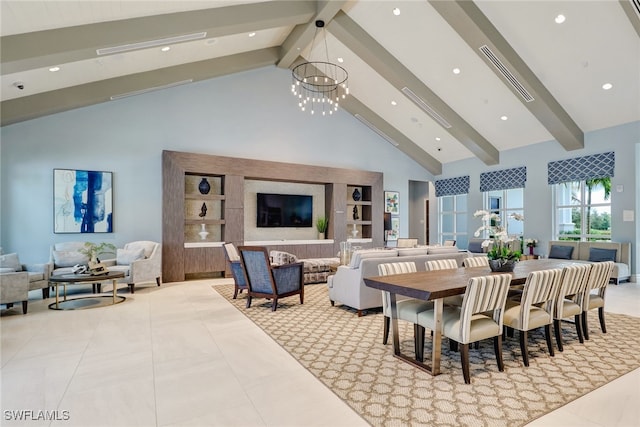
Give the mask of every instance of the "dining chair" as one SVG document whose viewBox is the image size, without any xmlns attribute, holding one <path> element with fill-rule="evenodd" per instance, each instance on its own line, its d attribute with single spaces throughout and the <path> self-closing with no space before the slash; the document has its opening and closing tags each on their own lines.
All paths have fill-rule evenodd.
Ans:
<svg viewBox="0 0 640 427">
<path fill-rule="evenodd" d="M 396 243 L 396 247 L 401 248 L 412 248 L 417 247 L 418 243 L 418 239 L 416 238 L 398 238 Z"/>
<path fill-rule="evenodd" d="M 474 256 L 466 258 L 463 261 L 463 267 L 470 267 L 468 268 L 477 267 L 487 267 L 489 266 L 489 262 L 488 257 L 484 256 Z"/>
<path fill-rule="evenodd" d="M 551 326 L 553 322 L 555 297 L 557 293 L 559 281 L 562 271 L 561 269 L 550 269 L 531 272 L 527 277 L 520 301 L 507 300 L 504 316 L 504 326 L 519 331 L 520 344 L 524 365 L 529 367 L 529 358 L 527 346 L 528 342 L 528 331 L 544 326 L 547 346 L 550 355 L 554 357 L 554 352 L 551 337 Z"/>
<path fill-rule="evenodd" d="M 425 267 L 427 271 L 431 271 L 453 269 L 457 269 L 458 267 L 457 261 L 454 259 L 441 259 L 439 260 L 429 260 L 425 262 Z M 462 295 L 457 295 L 453 296 L 444 298 L 443 303 L 446 305 L 451 305 L 460 306 L 462 302 Z"/>
<path fill-rule="evenodd" d="M 455 246 L 456 244 L 456 240 L 444 240 L 443 245 L 444 246 Z"/>
<path fill-rule="evenodd" d="M 414 325 L 414 343 L 416 359 L 422 361 L 423 359 L 422 347 L 418 341 L 419 337 L 424 336 L 424 328 L 421 333 L 418 331 L 417 316 L 419 312 L 431 309 L 433 309 L 433 302 L 404 297 L 398 295 L 396 303 L 397 315 L 399 320 L 410 322 Z M 378 271 L 380 276 L 385 276 L 394 274 L 411 273 L 417 272 L 415 262 L 398 262 L 394 263 L 386 263 L 378 265 Z M 384 320 L 383 329 L 383 344 L 387 345 L 390 328 L 391 310 L 390 294 L 386 291 L 381 291 L 382 295 Z"/>
<path fill-rule="evenodd" d="M 277 266 L 271 266 L 269 258 L 269 254 L 266 247 L 248 246 L 239 246 L 240 257 L 247 281 L 247 299 L 246 308 L 250 308 L 253 297 L 267 298 L 272 300 L 272 311 L 276 311 L 278 300 L 282 298 L 295 295 L 299 295 L 301 305 L 304 301 L 303 270 L 303 263 L 299 262 Z"/>
<path fill-rule="evenodd" d="M 223 248 L 225 253 L 225 257 L 228 263 L 234 282 L 234 290 L 233 299 L 237 298 L 238 293 L 242 293 L 242 291 L 248 289 L 245 275 L 239 253 L 233 243 L 224 243 Z"/>
<path fill-rule="evenodd" d="M 583 298 L 592 264 L 576 264 L 563 267 L 554 310 L 554 330 L 559 351 L 563 351 L 561 320 L 573 316 L 577 335 L 580 343 L 584 343 L 581 324 L 581 318 L 582 308 L 580 304 Z"/>
<path fill-rule="evenodd" d="M 615 265 L 613 261 L 608 261 L 604 262 L 597 262 L 593 263 L 582 302 L 582 328 L 585 340 L 589 340 L 588 323 L 587 319 L 588 311 L 592 309 L 598 308 L 598 315 L 602 332 L 606 333 L 604 308 L 606 291 L 608 285 Z"/>
<path fill-rule="evenodd" d="M 461 345 L 461 362 L 465 384 L 470 384 L 469 349 L 469 344 L 493 337 L 495 355 L 499 371 L 504 371 L 504 367 L 502 355 L 502 338 L 503 318 L 507 294 L 511 280 L 511 274 L 495 274 L 491 275 L 472 278 L 468 282 L 461 306 L 457 307 L 443 307 L 442 332 L 444 336 Z M 423 328 L 434 330 L 434 309 L 418 313 L 418 324 Z"/>
</svg>

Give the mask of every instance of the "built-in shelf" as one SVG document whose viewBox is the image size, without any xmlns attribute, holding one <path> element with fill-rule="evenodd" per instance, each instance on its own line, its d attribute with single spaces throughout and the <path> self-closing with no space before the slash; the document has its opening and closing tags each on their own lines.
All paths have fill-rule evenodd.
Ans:
<svg viewBox="0 0 640 427">
<path fill-rule="evenodd" d="M 285 245 L 325 245 L 323 244 L 334 245 L 334 239 L 325 239 L 323 240 L 279 240 L 257 241 L 245 241 L 243 245 L 250 246 L 262 246 Z"/>
<path fill-rule="evenodd" d="M 224 246 L 224 242 L 185 242 L 184 244 L 184 248 L 207 248 L 212 247 L 216 248 Z"/>
</svg>

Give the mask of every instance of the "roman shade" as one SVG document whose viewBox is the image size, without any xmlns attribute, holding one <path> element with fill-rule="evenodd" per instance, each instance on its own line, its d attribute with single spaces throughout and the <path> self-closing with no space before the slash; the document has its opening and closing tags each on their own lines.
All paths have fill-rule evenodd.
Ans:
<svg viewBox="0 0 640 427">
<path fill-rule="evenodd" d="M 458 177 L 440 180 L 435 180 L 436 197 L 449 196 L 453 195 L 468 194 L 470 185 L 470 178 L 467 174 L 467 176 Z"/>
<path fill-rule="evenodd" d="M 608 152 L 599 154 L 557 161 L 548 163 L 548 183 L 549 185 L 573 181 L 579 181 L 599 178 L 614 177 L 615 157 L 615 152 Z"/>
<path fill-rule="evenodd" d="M 480 178 L 480 191 L 485 192 L 489 191 L 510 189 L 517 188 L 524 188 L 525 186 L 527 176 L 526 171 L 526 167 L 516 167 L 518 168 L 513 168 L 481 173 Z"/>
</svg>

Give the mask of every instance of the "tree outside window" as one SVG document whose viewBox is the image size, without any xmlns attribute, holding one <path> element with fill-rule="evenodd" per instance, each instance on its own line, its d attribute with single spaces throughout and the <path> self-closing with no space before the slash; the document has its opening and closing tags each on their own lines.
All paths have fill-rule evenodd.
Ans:
<svg viewBox="0 0 640 427">
<path fill-rule="evenodd" d="M 581 181 L 574 181 L 557 184 L 554 187 L 555 212 L 554 231 L 555 238 L 559 240 L 592 241 L 611 241 L 611 177 L 598 178 Z"/>
</svg>

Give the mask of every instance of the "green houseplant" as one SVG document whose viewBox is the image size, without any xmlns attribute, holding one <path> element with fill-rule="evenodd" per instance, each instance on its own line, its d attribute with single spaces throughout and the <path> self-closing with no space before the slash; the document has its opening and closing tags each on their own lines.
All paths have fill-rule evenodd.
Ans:
<svg viewBox="0 0 640 427">
<path fill-rule="evenodd" d="M 327 231 L 329 221 L 327 217 L 322 216 L 317 218 L 316 225 L 317 230 L 321 239 L 324 239 L 326 231 Z"/>
</svg>

